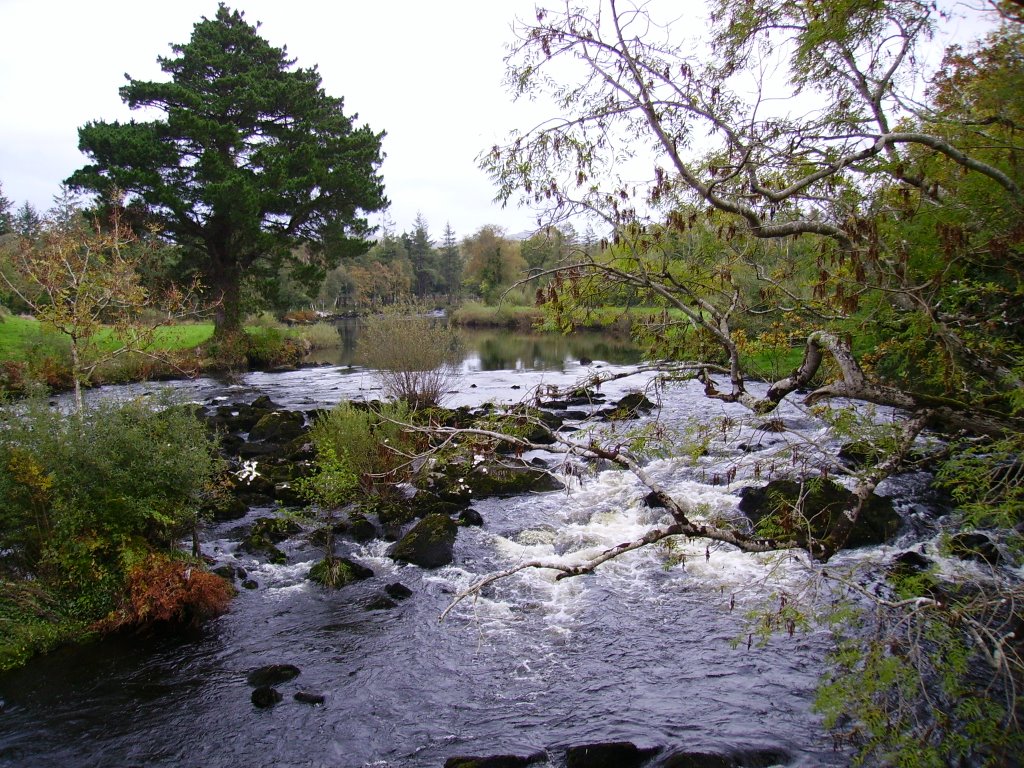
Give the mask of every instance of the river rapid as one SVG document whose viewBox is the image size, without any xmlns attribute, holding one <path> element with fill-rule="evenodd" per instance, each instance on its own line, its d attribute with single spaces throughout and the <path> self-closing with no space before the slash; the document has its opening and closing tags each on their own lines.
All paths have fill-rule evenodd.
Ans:
<svg viewBox="0 0 1024 768">
<path fill-rule="evenodd" d="M 642 503 L 647 491 L 629 474 L 598 468 L 564 491 L 479 502 L 484 527 L 460 529 L 453 565 L 430 571 L 393 562 L 386 555 L 389 542 L 343 543 L 339 550 L 374 571 L 375 577 L 333 592 L 306 581 L 309 566 L 323 554 L 301 537 L 284 545 L 289 563 L 277 566 L 236 549 L 244 526 L 270 510 L 253 508 L 246 519 L 211 526 L 204 533 L 203 552 L 218 562 L 242 567 L 259 588 L 240 591 L 229 612 L 188 638 L 119 639 L 51 654 L 0 678 L 0 767 L 48 768 L 127 766 L 427 768 L 456 755 L 547 754 L 541 765 L 562 766 L 567 746 L 626 740 L 640 746 L 741 756 L 756 750 L 776 752 L 782 765 L 847 766 L 851 755 L 836 751 L 812 709 L 814 689 L 824 670 L 829 638 L 820 630 L 773 638 L 766 647 L 747 646 L 742 613 L 779 587 L 776 579 L 798 579 L 798 568 L 782 557 L 749 556 L 699 542 L 648 548 L 603 565 L 594 575 L 558 581 L 548 571 L 526 570 L 459 604 L 442 623 L 437 619 L 456 593 L 487 573 L 533 558 L 579 557 L 634 538 L 658 521 L 660 513 Z M 790 431 L 780 436 L 737 425 L 749 417 L 742 408 L 706 400 L 695 381 L 663 389 L 661 423 L 680 432 L 725 416 L 735 425 L 699 459 L 664 458 L 651 463 L 650 472 L 674 494 L 700 504 L 708 514 L 735 514 L 738 486 L 754 482 L 752 457 L 786 440 L 819 445 L 823 426 L 791 404 L 779 411 Z M 281 373 L 252 373 L 230 383 L 206 379 L 173 384 L 179 397 L 199 402 L 246 402 L 263 393 L 287 408 L 306 410 L 379 395 L 371 372 L 345 364 Z M 523 359 L 489 371 L 471 354 L 451 405 L 517 401 L 538 385 L 566 385 L 589 373 L 634 370 L 622 363 L 567 360 L 554 366 Z M 302 674 L 278 686 L 285 699 L 271 709 L 253 707 L 247 673 L 267 664 L 293 664 Z M 912 519 L 921 480 L 907 477 L 883 488 Z M 385 587 L 399 581 L 414 593 L 391 610 L 370 609 Z M 645 374 L 603 385 L 609 400 L 643 385 Z M 156 389 L 152 384 L 96 391 L 93 396 L 137 396 Z M 292 699 L 298 690 L 324 694 L 318 707 Z M 739 456 L 748 457 L 730 486 L 722 478 Z M 857 556 L 884 556 L 884 547 Z"/>
</svg>

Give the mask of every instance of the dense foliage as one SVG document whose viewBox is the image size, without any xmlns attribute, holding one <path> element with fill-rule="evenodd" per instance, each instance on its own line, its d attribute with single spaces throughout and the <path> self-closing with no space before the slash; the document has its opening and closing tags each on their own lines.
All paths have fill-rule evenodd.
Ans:
<svg viewBox="0 0 1024 768">
<path fill-rule="evenodd" d="M 178 406 L 155 409 L 148 403 L 101 404 L 70 417 L 40 399 L 3 407 L 0 417 L 0 577 L 15 595 L 25 595 L 21 606 L 45 606 L 52 618 L 85 626 L 124 609 L 124 603 L 152 557 L 176 560 L 179 541 L 198 527 L 198 507 L 210 487 L 217 463 L 209 437 L 190 409 Z M 5 665 L 36 649 L 29 639 L 13 651 L 5 645 Z M 113 624 L 144 623 L 145 612 L 137 616 L 129 611 Z M 16 628 L 20 614 L 0 611 L 0 622 Z M 197 589 L 204 577 L 197 565 L 193 572 Z M 178 605 L 179 612 L 188 612 L 188 603 Z M 191 564 L 183 563 L 178 570 L 182 574 Z M 11 642 L 19 642 L 12 628 Z"/>
<path fill-rule="evenodd" d="M 749 551 L 805 546 L 818 578 L 839 578 L 825 563 L 842 547 L 878 484 L 907 465 L 932 467 L 959 506 L 947 524 L 952 546 L 964 547 L 963 533 L 978 526 L 992 529 L 981 540 L 1019 558 L 1021 529 L 1019 435 L 1024 429 L 1024 341 L 1020 300 L 1024 286 L 1024 144 L 1021 131 L 1024 32 L 1019 6 L 1005 2 L 953 9 L 920 0 L 712 0 L 701 23 L 684 25 L 659 4 L 610 0 L 584 8 L 567 2 L 518 24 L 508 63 L 508 84 L 515 97 L 552 99 L 558 115 L 481 156 L 505 200 L 520 199 L 544 208 L 552 222 L 583 214 L 602 219 L 613 234 L 606 249 L 574 252 L 540 273 L 551 280 L 539 297 L 562 329 L 577 327 L 595 304 L 640 305 L 664 309 L 636 327 L 650 350 L 681 374 L 700 375 L 707 397 L 746 405 L 754 415 L 765 415 L 799 391 L 830 425 L 831 438 L 859 443 L 867 460 L 859 469 L 807 467 L 849 473 L 853 497 L 830 531 L 805 543 L 702 519 L 690 503 L 666 495 L 644 475 L 641 456 L 610 445 L 567 446 L 568 450 L 613 461 L 639 475 L 671 512 L 673 523 L 652 529 L 637 546 L 680 533 L 734 544 Z M 993 567 L 967 585 L 935 573 L 895 585 L 891 594 L 859 589 L 865 574 L 839 580 L 838 599 L 864 622 L 839 631 L 836 679 L 824 689 L 822 708 L 867 761 L 911 766 L 965 760 L 995 765 L 1017 749 L 1024 663 L 1015 643 L 1013 604 L 1024 592 L 1016 573 Z M 756 394 L 748 384 L 752 361 L 796 344 L 804 348 L 802 363 Z M 951 47 L 939 65 L 932 56 L 933 36 L 952 14 L 968 14 L 983 36 Z M 845 410 L 841 398 L 896 408 L 891 424 L 879 425 Z M 923 716 L 932 697 L 961 704 L 940 716 Z M 943 438 L 926 446 L 918 438 L 926 429 Z M 794 626 L 769 615 L 768 627 Z"/>
</svg>

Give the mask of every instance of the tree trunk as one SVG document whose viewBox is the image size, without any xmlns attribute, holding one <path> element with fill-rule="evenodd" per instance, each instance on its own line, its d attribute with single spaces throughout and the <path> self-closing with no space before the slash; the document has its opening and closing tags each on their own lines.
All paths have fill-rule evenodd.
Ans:
<svg viewBox="0 0 1024 768">
<path fill-rule="evenodd" d="M 241 271 L 236 267 L 221 267 L 210 275 L 211 286 L 212 292 L 217 302 L 214 311 L 214 340 L 219 341 L 229 340 L 237 337 L 243 332 L 241 310 Z"/>
</svg>

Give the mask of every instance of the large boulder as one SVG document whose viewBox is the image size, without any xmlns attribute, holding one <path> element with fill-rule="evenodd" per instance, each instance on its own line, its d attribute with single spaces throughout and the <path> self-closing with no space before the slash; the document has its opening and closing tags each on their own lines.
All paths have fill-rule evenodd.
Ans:
<svg viewBox="0 0 1024 768">
<path fill-rule="evenodd" d="M 854 494 L 830 479 L 816 478 L 802 482 L 789 479 L 774 480 L 761 487 L 749 487 L 742 490 L 739 508 L 764 535 L 779 538 L 793 538 L 803 547 L 809 546 L 808 533 L 816 541 L 821 541 L 828 537 L 843 514 L 856 503 Z M 850 548 L 881 544 L 890 540 L 898 532 L 901 521 L 890 500 L 873 494 L 864 506 L 844 546 Z"/>
<path fill-rule="evenodd" d="M 389 555 L 393 560 L 412 564 L 427 568 L 435 568 L 450 564 L 453 560 L 453 548 L 457 535 L 458 527 L 449 516 L 441 514 L 431 514 L 421 520 L 391 548 Z"/>
<path fill-rule="evenodd" d="M 249 441 L 256 441 L 271 442 L 279 445 L 291 442 L 304 433 L 305 429 L 305 417 L 303 413 L 296 411 L 275 411 L 262 416 L 249 431 Z"/>
<path fill-rule="evenodd" d="M 465 507 L 474 501 L 490 497 L 504 497 L 559 490 L 565 486 L 548 471 L 524 462 L 512 463 L 508 458 L 501 464 L 488 462 L 472 466 L 465 464 L 453 464 L 445 467 L 444 471 L 431 477 L 429 490 L 439 499 Z"/>
</svg>

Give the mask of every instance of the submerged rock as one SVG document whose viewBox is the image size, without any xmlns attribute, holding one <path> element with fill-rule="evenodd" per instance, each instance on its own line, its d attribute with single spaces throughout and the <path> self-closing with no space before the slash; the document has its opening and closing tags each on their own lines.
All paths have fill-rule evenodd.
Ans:
<svg viewBox="0 0 1024 768">
<path fill-rule="evenodd" d="M 271 664 L 253 669 L 247 676 L 247 684 L 258 687 L 268 687 L 286 682 L 298 676 L 302 672 L 297 666 L 290 664 Z"/>
<path fill-rule="evenodd" d="M 282 694 L 272 687 L 266 686 L 262 686 L 255 689 L 251 695 L 251 700 L 254 705 L 260 708 L 268 708 L 273 706 L 282 700 Z"/>
<path fill-rule="evenodd" d="M 640 748 L 630 742 L 610 742 L 571 747 L 566 752 L 566 768 L 639 768 L 660 751 L 660 747 Z"/>
<path fill-rule="evenodd" d="M 658 762 L 658 768 L 773 768 L 790 764 L 792 757 L 784 751 L 776 748 L 754 748 L 741 750 L 724 754 L 685 750 L 674 752 Z"/>
<path fill-rule="evenodd" d="M 293 697 L 296 701 L 316 706 L 323 705 L 325 701 L 325 695 L 323 694 L 304 691 L 300 691 L 295 693 Z"/>
<path fill-rule="evenodd" d="M 387 595 L 396 600 L 403 600 L 412 596 L 413 594 L 412 590 L 398 582 L 394 582 L 385 586 L 385 591 Z"/>
<path fill-rule="evenodd" d="M 371 611 L 386 610 L 390 610 L 398 607 L 398 603 L 386 596 L 379 596 L 366 605 L 366 610 Z"/>
<path fill-rule="evenodd" d="M 435 568 L 450 564 L 453 560 L 453 550 L 458 528 L 452 519 L 446 515 L 438 514 L 431 514 L 419 521 L 389 552 L 389 556 L 396 561 L 404 562 L 427 568 Z"/>
<path fill-rule="evenodd" d="M 737 768 L 738 764 L 731 758 L 723 755 L 712 753 L 686 751 L 674 753 L 660 763 L 659 768 Z"/>
<path fill-rule="evenodd" d="M 845 510 L 851 508 L 855 502 L 855 495 L 832 480 L 817 478 L 803 482 L 787 479 L 774 480 L 762 487 L 742 488 L 739 508 L 764 535 L 780 538 L 792 537 L 802 546 L 808 546 L 808 531 L 817 542 L 827 538 Z M 885 543 L 897 533 L 901 522 L 890 500 L 873 494 L 861 511 L 844 547 L 852 548 Z M 799 515 L 795 509 L 798 503 L 802 505 Z"/>
<path fill-rule="evenodd" d="M 542 753 L 537 753 L 529 756 L 503 755 L 476 757 L 460 756 L 448 758 L 444 764 L 444 768 L 523 768 L 545 760 L 546 755 Z"/>
</svg>

